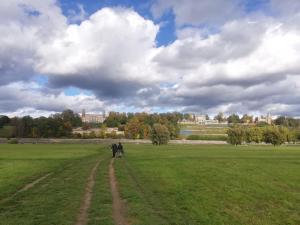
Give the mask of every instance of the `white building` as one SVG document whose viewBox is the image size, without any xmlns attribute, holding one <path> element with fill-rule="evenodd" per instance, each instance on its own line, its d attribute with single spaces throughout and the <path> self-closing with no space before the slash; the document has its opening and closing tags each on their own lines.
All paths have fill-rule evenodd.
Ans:
<svg viewBox="0 0 300 225">
<path fill-rule="evenodd" d="M 196 115 L 194 116 L 195 120 L 195 123 L 198 123 L 203 124 L 206 120 L 206 115 Z"/>
<path fill-rule="evenodd" d="M 207 120 L 206 115 L 196 115 L 194 117 L 195 119 L 195 123 L 203 125 L 219 124 L 219 121 L 217 120 L 212 119 L 208 119 Z"/>
<path fill-rule="evenodd" d="M 105 113 L 101 114 L 86 114 L 84 109 L 83 108 L 81 118 L 83 123 L 103 123 L 106 117 L 105 118 Z"/>
<path fill-rule="evenodd" d="M 268 124 L 272 124 L 272 117 L 270 113 L 268 113 L 266 117 L 264 116 L 262 116 L 258 117 L 258 118 L 257 122 L 260 123 L 260 122 L 264 122 Z"/>
</svg>

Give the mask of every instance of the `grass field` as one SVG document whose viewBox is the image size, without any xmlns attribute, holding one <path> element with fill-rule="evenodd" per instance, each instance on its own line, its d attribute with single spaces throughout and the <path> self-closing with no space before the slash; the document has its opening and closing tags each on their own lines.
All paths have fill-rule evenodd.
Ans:
<svg viewBox="0 0 300 225">
<path fill-rule="evenodd" d="M 211 224 L 216 225 L 220 224 L 233 225 L 237 224 L 274 225 L 300 225 L 300 147 L 242 146 L 238 147 L 206 145 L 169 145 L 165 146 L 137 145 L 125 145 L 126 155 L 121 159 L 116 159 L 114 163 L 119 193 L 124 204 L 123 214 L 127 218 L 128 224 Z M 93 193 L 88 211 L 88 224 L 114 224 L 113 211 L 113 203 L 110 185 L 109 165 L 111 156 L 106 146 L 92 145 L 0 145 L 0 225 L 40 225 L 57 224 L 62 225 L 75 224 L 81 206 L 89 175 L 97 161 L 101 161 L 94 178 L 95 182 Z M 30 188 L 23 190 L 26 185 L 34 183 Z"/>
<path fill-rule="evenodd" d="M 222 140 L 226 139 L 227 135 L 226 133 L 228 129 L 228 127 L 226 126 L 222 126 L 204 125 L 194 124 L 192 125 L 181 125 L 180 132 L 180 136 L 184 138 L 186 138 L 190 136 L 198 136 L 198 139 L 196 140 Z"/>
</svg>

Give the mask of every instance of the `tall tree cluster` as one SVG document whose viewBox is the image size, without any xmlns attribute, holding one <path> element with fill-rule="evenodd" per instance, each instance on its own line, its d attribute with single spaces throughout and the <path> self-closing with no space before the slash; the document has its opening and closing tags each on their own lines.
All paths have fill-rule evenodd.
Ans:
<svg viewBox="0 0 300 225">
<path fill-rule="evenodd" d="M 0 116 L 0 126 L 1 130 L 7 130 L 7 132 L 0 133 L 1 136 L 9 138 L 12 137 L 37 138 L 60 137 L 70 137 L 72 134 L 72 130 L 74 127 L 78 127 L 82 125 L 82 121 L 78 114 L 75 113 L 71 110 L 66 110 L 61 113 L 55 114 L 49 117 L 45 117 L 33 118 L 29 116 L 9 118 L 5 116 Z"/>
<path fill-rule="evenodd" d="M 280 145 L 286 142 L 293 142 L 297 141 L 297 133 L 296 131 L 283 126 L 263 126 L 265 127 L 253 126 L 249 127 L 243 126 L 235 126 L 227 130 L 228 138 L 228 142 L 231 144 L 235 145 L 239 145 L 243 143 L 259 143 L 263 142 L 271 144 L 275 146 Z"/>
<path fill-rule="evenodd" d="M 150 114 L 142 113 L 138 113 L 134 114 L 131 114 L 130 118 L 128 118 L 128 122 L 125 126 L 124 130 L 125 130 L 125 138 L 138 139 L 151 138 L 158 135 L 167 136 L 164 140 L 175 139 L 179 136 L 180 129 L 178 122 L 183 118 L 183 114 L 177 113 Z M 169 132 L 157 132 L 154 136 L 155 130 L 159 131 L 163 130 L 167 130 Z M 158 143 L 161 144 L 165 142 L 165 141 Z"/>
</svg>

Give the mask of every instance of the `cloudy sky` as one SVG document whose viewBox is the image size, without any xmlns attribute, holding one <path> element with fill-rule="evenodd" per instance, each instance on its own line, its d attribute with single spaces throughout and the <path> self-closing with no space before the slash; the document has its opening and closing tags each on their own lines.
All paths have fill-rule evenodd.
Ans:
<svg viewBox="0 0 300 225">
<path fill-rule="evenodd" d="M 62 0 L 11 0 L 0 2 L 0 114 L 17 115 L 29 114 L 33 116 L 46 115 L 69 108 L 79 113 L 84 107 L 88 112 L 112 111 L 138 111 L 157 112 L 176 111 L 214 114 L 221 111 L 225 113 L 239 113 L 266 114 L 300 116 L 300 0 L 294 0 Z"/>
</svg>

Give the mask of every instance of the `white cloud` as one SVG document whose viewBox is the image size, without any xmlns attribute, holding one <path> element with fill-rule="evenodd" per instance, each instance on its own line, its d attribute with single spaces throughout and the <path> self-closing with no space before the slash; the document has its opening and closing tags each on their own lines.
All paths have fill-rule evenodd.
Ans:
<svg viewBox="0 0 300 225">
<path fill-rule="evenodd" d="M 300 58 L 300 31 L 281 21 L 269 18 L 261 18 L 258 23 L 248 23 L 249 19 L 228 22 L 222 27 L 221 32 L 207 37 L 198 29 L 188 31 L 189 35 L 184 35 L 172 44 L 163 48 L 155 58 L 164 74 L 176 74 L 178 86 L 175 90 L 168 89 L 164 95 L 173 99 L 172 104 L 185 106 L 189 109 L 211 111 L 222 109 L 228 112 L 251 112 L 259 110 L 265 112 L 269 110 L 275 113 L 274 107 L 266 107 L 270 105 L 291 105 L 287 109 L 295 109 L 292 105 L 298 104 L 294 97 L 300 94 L 297 88 L 300 84 L 300 68 L 299 64 Z M 282 107 L 278 107 L 278 112 L 282 112 Z M 286 114 L 294 114 L 286 110 Z"/>
<path fill-rule="evenodd" d="M 237 19 L 233 19 L 242 15 L 238 5 L 233 1 L 192 1 L 184 0 L 184 4 L 176 0 L 158 1 L 152 10 L 159 14 L 167 8 L 173 8 L 178 25 L 189 24 L 197 25 L 205 23 L 219 24 L 219 29 L 212 33 L 210 29 L 187 26 L 177 29 L 177 40 L 167 46 L 157 47 L 156 42 L 159 26 L 136 13 L 133 9 L 119 8 L 104 8 L 96 12 L 78 24 L 68 24 L 68 18 L 64 16 L 54 0 L 39 1 L 35 0 L 12 0 L 9 5 L 6 0 L 0 3 L 0 32 L 5 35 L 0 36 L 0 112 L 16 112 L 20 114 L 35 111 L 41 114 L 58 111 L 69 108 L 79 111 L 84 107 L 88 111 L 97 111 L 113 109 L 174 109 L 198 110 L 210 112 L 224 111 L 231 112 L 266 112 L 296 114 L 299 107 L 300 87 L 300 31 L 296 18 L 299 11 L 289 11 L 288 5 L 272 0 L 278 8 L 282 9 L 280 18 L 253 14 Z M 75 96 L 68 96 L 63 93 L 63 87 L 75 86 L 92 92 L 90 96 L 83 93 Z M 30 81 L 34 73 L 48 76 L 49 80 L 46 88 Z"/>
<path fill-rule="evenodd" d="M 213 24 L 214 25 L 218 24 L 222 24 L 226 21 L 233 18 L 239 17 L 242 13 L 242 7 L 239 0 L 203 0 L 199 1 L 189 0 L 156 0 L 156 1 L 152 8 L 152 11 L 155 17 L 159 18 L 163 15 L 166 10 L 172 9 L 175 15 L 176 19 L 176 23 L 180 26 L 185 24 L 196 25 L 206 24 L 207 25 Z"/>
<path fill-rule="evenodd" d="M 1 1 L 0 4 L 0 67 L 1 76 L 0 85 L 13 81 L 30 79 L 29 78 L 36 72 L 32 69 L 36 62 L 36 50 L 46 41 L 56 36 L 59 31 L 65 28 L 66 24 L 66 19 L 61 13 L 60 9 L 53 0 L 47 0 L 43 1 L 33 0 L 26 1 L 18 0 L 13 0 L 11 1 Z"/>
<path fill-rule="evenodd" d="M 113 9 L 109 8 L 104 8 L 92 15 L 89 19 L 84 21 L 79 25 L 73 24 L 68 26 L 61 36 L 42 46 L 38 50 L 37 54 L 40 59 L 35 68 L 42 73 L 60 76 L 85 76 L 87 73 L 96 83 L 106 79 L 115 80 L 122 82 L 123 80 L 135 82 L 148 83 L 158 79 L 152 71 L 151 59 L 152 53 L 155 49 L 155 38 L 159 28 L 152 21 L 146 20 L 130 9 L 118 8 Z"/>
<path fill-rule="evenodd" d="M 101 111 L 105 109 L 109 110 L 114 106 L 105 104 L 104 101 L 98 100 L 96 96 L 92 95 L 87 95 L 83 93 L 73 96 L 69 96 L 65 94 L 62 90 L 50 90 L 46 89 L 38 84 L 33 82 L 27 83 L 20 82 L 16 82 L 1 87 L 0 92 L 0 113 L 21 112 L 28 112 L 28 110 L 35 109 L 43 113 L 48 112 L 59 112 L 65 109 L 72 109 L 77 112 L 81 112 L 83 108 L 89 111 Z"/>
</svg>

